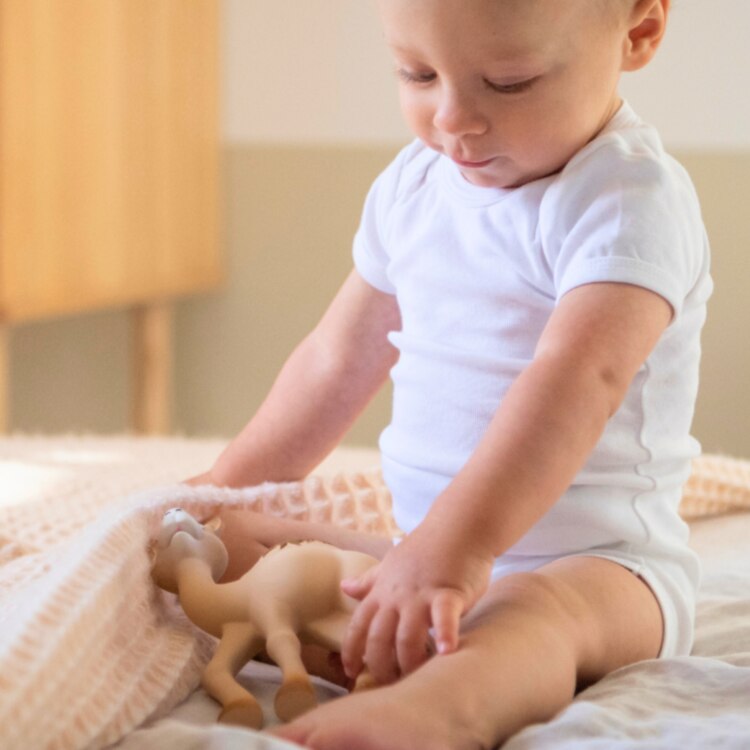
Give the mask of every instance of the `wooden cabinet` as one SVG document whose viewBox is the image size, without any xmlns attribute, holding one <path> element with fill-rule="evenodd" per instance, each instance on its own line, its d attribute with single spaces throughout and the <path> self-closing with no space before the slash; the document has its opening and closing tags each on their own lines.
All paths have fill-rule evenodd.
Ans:
<svg viewBox="0 0 750 750">
<path fill-rule="evenodd" d="M 133 308 L 136 342 L 135 427 L 143 431 L 163 431 L 169 416 L 154 414 L 168 403 L 170 322 L 169 303 L 174 297 L 215 288 L 223 275 L 219 241 L 218 54 L 219 35 L 218 0 L 0 0 L 0 320 L 5 327 L 17 322 L 115 306 Z M 7 327 L 0 340 L 7 341 Z"/>
</svg>

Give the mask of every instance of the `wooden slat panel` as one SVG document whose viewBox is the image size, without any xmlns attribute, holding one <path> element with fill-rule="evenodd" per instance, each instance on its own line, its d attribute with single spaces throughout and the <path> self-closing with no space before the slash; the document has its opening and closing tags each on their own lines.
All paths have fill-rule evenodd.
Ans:
<svg viewBox="0 0 750 750">
<path fill-rule="evenodd" d="M 218 243 L 218 13 L 216 0 L 1 0 L 0 7 L 0 310 L 4 319 L 14 321 L 107 306 L 116 306 L 209 288 L 219 281 L 221 270 Z"/>
<path fill-rule="evenodd" d="M 134 307 L 131 312 L 133 331 L 133 389 L 131 427 L 137 434 L 168 434 L 171 426 L 173 369 L 173 307 L 168 302 Z"/>
<path fill-rule="evenodd" d="M 10 361 L 10 341 L 11 333 L 10 326 L 0 322 L 0 434 L 7 432 L 10 421 L 10 392 L 9 383 Z"/>
</svg>

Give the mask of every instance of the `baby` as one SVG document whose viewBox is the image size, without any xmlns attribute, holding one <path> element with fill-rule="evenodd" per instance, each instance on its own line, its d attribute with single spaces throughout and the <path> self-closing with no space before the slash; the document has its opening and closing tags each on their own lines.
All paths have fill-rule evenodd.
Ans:
<svg viewBox="0 0 750 750">
<path fill-rule="evenodd" d="M 395 59 L 403 113 L 416 137 L 372 185 L 354 245 L 354 269 L 318 325 L 291 355 L 258 413 L 207 473 L 190 481 L 236 486 L 303 477 L 333 448 L 390 373 L 394 384 L 393 419 L 381 437 L 382 464 L 398 524 L 407 534 L 400 544 L 327 526 L 226 513 L 227 542 L 239 573 L 245 538 L 269 545 L 288 539 L 315 538 L 374 554 L 382 561 L 362 578 L 344 583 L 345 591 L 359 600 L 341 658 L 350 678 L 366 664 L 383 688 L 334 701 L 277 730 L 279 736 L 319 750 L 472 750 L 492 748 L 528 724 L 549 719 L 569 703 L 578 689 L 638 660 L 689 654 L 699 567 L 676 509 L 697 445 L 689 433 L 698 383 L 699 337 L 711 288 L 708 249 L 696 194 L 685 171 L 664 151 L 657 134 L 618 97 L 619 74 L 647 66 L 662 41 L 670 0 L 378 0 L 386 39 Z M 438 654 L 428 659 L 428 634 L 433 634 Z"/>
</svg>

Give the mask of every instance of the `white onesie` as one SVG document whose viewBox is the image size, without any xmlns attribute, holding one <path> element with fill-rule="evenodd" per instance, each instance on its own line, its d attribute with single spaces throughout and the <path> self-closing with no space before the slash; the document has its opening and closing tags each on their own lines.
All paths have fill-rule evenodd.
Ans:
<svg viewBox="0 0 750 750">
<path fill-rule="evenodd" d="M 421 522 L 434 500 L 471 456 L 511 383 L 531 361 L 541 333 L 560 298 L 574 287 L 595 282 L 624 282 L 644 287 L 664 297 L 671 306 L 674 318 L 637 376 L 583 469 L 550 511 L 497 562 L 497 574 L 533 568 L 561 556 L 586 553 L 614 559 L 640 574 L 656 592 L 668 626 L 661 654 L 687 652 L 692 640 L 692 615 L 699 574 L 697 559 L 687 547 L 687 528 L 677 511 L 683 483 L 700 446 L 689 434 L 697 391 L 701 331 L 711 290 L 708 244 L 695 191 L 685 170 L 664 151 L 658 134 L 624 104 L 600 134 L 573 157 L 559 173 L 513 189 L 481 188 L 468 182 L 453 162 L 417 141 L 406 147 L 372 185 L 354 245 L 355 266 L 362 277 L 378 290 L 397 295 L 403 328 L 388 335 L 401 354 L 391 373 L 394 387 L 392 420 L 380 438 L 384 478 L 392 493 L 396 522 L 407 533 Z"/>
</svg>

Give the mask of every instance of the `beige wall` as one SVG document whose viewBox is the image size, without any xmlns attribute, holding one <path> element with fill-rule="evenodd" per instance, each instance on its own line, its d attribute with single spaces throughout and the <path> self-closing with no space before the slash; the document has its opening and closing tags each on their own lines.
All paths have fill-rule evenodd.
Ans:
<svg viewBox="0 0 750 750">
<path fill-rule="evenodd" d="M 750 295 L 750 210 L 750 150 L 742 153 L 693 153 L 680 155 L 697 185 L 712 246 L 712 269 L 715 285 L 703 338 L 702 381 L 694 429 L 706 449 L 750 457 Z"/>
<path fill-rule="evenodd" d="M 225 1 L 225 233 L 230 280 L 222 293 L 178 304 L 176 369 L 176 428 L 188 434 L 228 436 L 239 429 L 261 399 L 288 351 L 316 320 L 349 267 L 351 239 L 368 185 L 407 137 L 399 118 L 389 67 L 369 3 L 346 0 Z M 706 448 L 750 457 L 750 353 L 746 330 L 750 315 L 750 151 L 749 99 L 739 97 L 750 56 L 736 29 L 750 25 L 750 4 L 743 0 L 676 0 L 672 39 L 659 66 L 627 81 L 623 89 L 637 108 L 658 125 L 696 180 L 714 249 L 715 294 L 706 331 L 703 382 L 694 429 Z M 23 326 L 13 332 L 12 417 L 17 428 L 30 431 L 85 430 L 111 432 L 126 429 L 127 415 L 129 330 L 123 313 L 107 313 Z M 349 436 L 350 442 L 373 443 L 388 414 L 387 392 L 375 402 Z"/>
<path fill-rule="evenodd" d="M 286 356 L 318 319 L 351 267 L 351 240 L 358 223 L 362 202 L 371 181 L 394 154 L 393 147 L 280 146 L 234 147 L 226 151 L 227 163 L 229 282 L 223 295 L 182 305 L 179 318 L 177 363 L 180 373 L 177 408 L 180 427 L 189 433 L 227 434 L 240 428 L 265 395 Z M 388 399 L 384 393 L 354 428 L 349 442 L 373 443 L 388 414 Z"/>
</svg>

